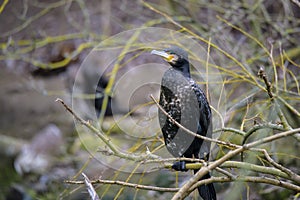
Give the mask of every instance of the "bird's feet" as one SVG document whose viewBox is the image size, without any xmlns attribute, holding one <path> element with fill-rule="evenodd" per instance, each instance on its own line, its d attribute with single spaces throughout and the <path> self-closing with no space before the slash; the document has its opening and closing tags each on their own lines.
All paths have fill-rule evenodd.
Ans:
<svg viewBox="0 0 300 200">
<path fill-rule="evenodd" d="M 188 169 L 186 169 L 186 162 L 184 161 L 178 161 L 180 162 L 176 162 L 172 165 L 172 169 L 176 170 L 177 171 L 188 171 Z"/>
</svg>

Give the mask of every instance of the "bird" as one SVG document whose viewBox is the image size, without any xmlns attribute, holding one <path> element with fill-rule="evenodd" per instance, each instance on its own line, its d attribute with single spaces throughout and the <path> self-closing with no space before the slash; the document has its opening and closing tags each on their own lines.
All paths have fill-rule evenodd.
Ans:
<svg viewBox="0 0 300 200">
<path fill-rule="evenodd" d="M 174 120 L 195 133 L 204 136 L 211 137 L 212 131 L 212 113 L 207 98 L 205 94 L 195 80 L 192 79 L 190 71 L 190 65 L 187 51 L 177 46 L 172 46 L 163 50 L 152 50 L 151 54 L 161 56 L 171 67 L 166 70 L 162 76 L 159 101 L 159 104 L 168 115 L 167 115 L 161 110 L 158 111 L 158 117 L 161 130 L 163 135 L 166 148 L 174 157 L 179 157 L 209 160 L 210 143 L 192 135 L 176 125 L 173 120 Z M 198 189 L 200 196 L 205 200 L 216 200 L 216 192 L 213 183 L 210 183 L 199 186 Z M 177 171 L 187 171 L 185 161 L 174 162 L 172 168 Z M 201 178 L 201 180 L 210 178 L 212 176 L 208 173 Z M 199 169 L 194 170 L 195 175 Z"/>
</svg>

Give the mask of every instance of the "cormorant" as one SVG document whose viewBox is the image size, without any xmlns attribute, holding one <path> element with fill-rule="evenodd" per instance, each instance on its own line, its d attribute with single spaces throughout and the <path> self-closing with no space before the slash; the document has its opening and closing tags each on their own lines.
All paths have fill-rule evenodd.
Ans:
<svg viewBox="0 0 300 200">
<path fill-rule="evenodd" d="M 188 53 L 182 49 L 176 46 L 173 46 L 162 51 L 153 50 L 151 53 L 162 57 L 172 66 L 164 74 L 162 78 L 160 97 L 159 103 L 166 112 L 176 121 L 193 132 L 203 136 L 211 137 L 212 132 L 211 109 L 204 93 L 196 82 L 191 78 L 190 71 L 190 66 L 188 58 Z M 179 127 L 161 111 L 159 109 L 159 121 L 166 146 L 169 152 L 175 157 L 196 158 L 200 158 L 205 160 L 209 160 L 210 143 L 192 135 L 187 133 Z M 212 183 L 205 185 L 201 185 L 198 189 L 200 196 L 205 200 L 216 200 L 216 193 L 213 184 Z M 173 164 L 172 168 L 178 171 L 187 171 L 184 160 Z M 203 180 L 211 177 L 209 173 L 202 177 Z M 193 172 L 198 172 L 198 169 Z"/>
</svg>

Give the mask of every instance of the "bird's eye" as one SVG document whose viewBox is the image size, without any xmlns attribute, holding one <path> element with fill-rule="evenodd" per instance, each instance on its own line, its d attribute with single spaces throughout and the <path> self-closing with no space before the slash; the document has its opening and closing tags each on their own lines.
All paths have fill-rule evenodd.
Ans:
<svg viewBox="0 0 300 200">
<path fill-rule="evenodd" d="M 173 56 L 174 60 L 175 59 L 177 60 L 181 57 L 176 54 L 177 53 L 171 52 L 169 52 L 169 54 Z"/>
<path fill-rule="evenodd" d="M 173 58 L 172 60 L 177 61 L 179 58 L 180 57 L 175 54 L 170 54 L 174 57 Z"/>
<path fill-rule="evenodd" d="M 175 53 L 171 51 L 164 51 L 169 54 L 169 58 L 168 61 L 175 62 L 177 62 L 180 58 L 180 56 L 179 56 Z"/>
</svg>

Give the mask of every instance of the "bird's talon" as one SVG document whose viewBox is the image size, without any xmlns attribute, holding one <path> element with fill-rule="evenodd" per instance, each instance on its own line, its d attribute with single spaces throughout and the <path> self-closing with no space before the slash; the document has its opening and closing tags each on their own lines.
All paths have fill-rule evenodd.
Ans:
<svg viewBox="0 0 300 200">
<path fill-rule="evenodd" d="M 176 162 L 172 165 L 172 169 L 176 170 L 177 171 L 188 171 L 188 169 L 186 169 L 186 165 L 185 161 L 178 161 L 180 162 Z"/>
</svg>

